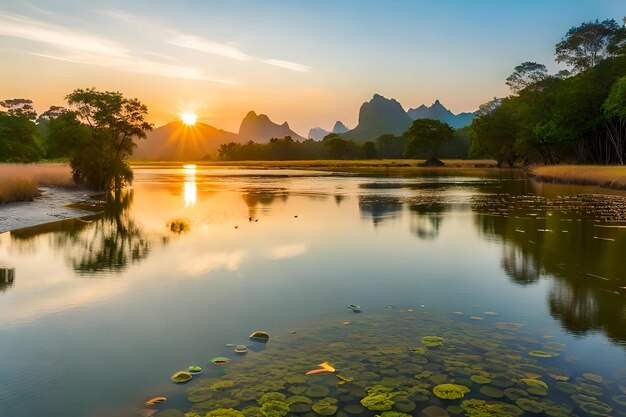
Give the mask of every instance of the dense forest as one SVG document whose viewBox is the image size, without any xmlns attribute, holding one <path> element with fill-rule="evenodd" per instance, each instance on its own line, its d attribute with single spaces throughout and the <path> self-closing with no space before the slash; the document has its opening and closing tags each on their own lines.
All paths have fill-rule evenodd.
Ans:
<svg viewBox="0 0 626 417">
<path fill-rule="evenodd" d="M 500 164 L 531 163 L 551 164 L 565 162 L 592 164 L 623 164 L 626 157 L 626 27 L 620 27 L 615 20 L 596 21 L 571 28 L 555 47 L 556 62 L 566 64 L 568 68 L 550 76 L 545 65 L 534 62 L 525 62 L 517 66 L 505 82 L 513 93 L 507 98 L 496 98 L 480 106 L 477 115 L 471 126 L 471 157 L 494 157 Z"/>
</svg>

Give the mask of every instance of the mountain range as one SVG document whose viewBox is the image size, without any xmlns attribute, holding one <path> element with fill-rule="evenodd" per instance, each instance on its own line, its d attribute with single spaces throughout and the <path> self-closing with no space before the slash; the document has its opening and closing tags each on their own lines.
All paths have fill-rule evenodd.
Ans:
<svg viewBox="0 0 626 417">
<path fill-rule="evenodd" d="M 468 113 L 470 112 L 455 114 L 453 113 L 441 104 L 439 100 L 437 100 L 429 107 L 422 105 L 416 108 L 410 109 L 407 112 L 408 116 L 413 120 L 428 118 L 438 120 L 447 124 L 456 129 L 468 126 L 476 116 L 474 113 Z"/>
<path fill-rule="evenodd" d="M 197 123 L 193 126 L 187 126 L 178 121 L 169 123 L 147 133 L 147 140 L 139 140 L 133 157 L 140 159 L 173 160 L 195 160 L 203 158 L 208 155 L 215 156 L 220 145 L 230 142 L 242 142 L 252 141 L 265 144 L 272 138 L 281 138 L 288 136 L 295 140 L 301 141 L 306 139 L 293 131 L 287 122 L 280 124 L 274 123 L 267 115 L 249 111 L 242 121 L 238 133 L 230 132 L 202 123 Z M 454 114 L 437 100 L 430 107 L 423 105 L 405 111 L 401 104 L 394 99 L 388 99 L 378 94 L 374 94 L 371 100 L 362 104 L 359 111 L 358 125 L 351 130 L 338 120 L 331 131 L 318 127 L 310 129 L 308 137 L 319 141 L 332 132 L 360 143 L 375 139 L 384 134 L 402 135 L 415 119 L 432 118 L 447 123 L 454 128 L 460 128 L 470 124 L 475 115 L 471 113 Z"/>
<path fill-rule="evenodd" d="M 316 127 L 309 130 L 308 138 L 311 138 L 315 140 L 322 140 L 326 136 L 331 133 L 342 134 L 347 132 L 351 130 L 340 121 L 336 121 L 335 125 L 331 131 L 326 130 L 320 127 Z"/>
</svg>

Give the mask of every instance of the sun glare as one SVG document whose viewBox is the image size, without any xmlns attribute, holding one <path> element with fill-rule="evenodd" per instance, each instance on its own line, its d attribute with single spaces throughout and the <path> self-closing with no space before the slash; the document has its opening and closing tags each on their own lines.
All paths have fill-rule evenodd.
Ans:
<svg viewBox="0 0 626 417">
<path fill-rule="evenodd" d="M 180 115 L 180 117 L 183 123 L 184 124 L 188 126 L 192 126 L 196 124 L 196 118 L 197 120 L 196 114 L 187 112 L 185 112 Z"/>
</svg>

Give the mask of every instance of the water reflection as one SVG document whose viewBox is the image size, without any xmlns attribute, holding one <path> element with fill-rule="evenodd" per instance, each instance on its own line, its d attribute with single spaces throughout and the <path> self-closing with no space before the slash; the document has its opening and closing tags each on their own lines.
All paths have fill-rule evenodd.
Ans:
<svg viewBox="0 0 626 417">
<path fill-rule="evenodd" d="M 36 244 L 36 238 L 41 235 L 49 235 L 55 249 L 64 253 L 66 258 L 76 272 L 82 275 L 91 276 L 95 273 L 108 272 L 122 272 L 129 263 L 135 263 L 146 259 L 150 251 L 151 245 L 136 222 L 130 215 L 129 207 L 132 203 L 133 195 L 131 191 L 112 199 L 107 205 L 102 214 L 85 219 L 78 219 L 12 231 L 10 235 L 13 242 Z"/>
<path fill-rule="evenodd" d="M 195 205 L 197 200 L 196 170 L 196 165 L 184 165 L 184 181 L 183 185 L 184 191 L 183 193 L 184 197 L 185 207 L 189 207 Z"/>
<path fill-rule="evenodd" d="M 443 213 L 446 207 L 442 202 L 427 202 L 427 203 L 413 204 L 409 205 L 409 209 L 413 215 L 411 218 L 411 231 L 421 239 L 428 240 L 436 239 L 438 237 L 443 219 Z"/>
<path fill-rule="evenodd" d="M 359 197 L 359 209 L 361 214 L 361 218 L 366 219 L 371 219 L 374 226 L 377 226 L 385 221 L 399 218 L 404 209 L 403 202 L 399 197 L 391 196 L 363 195 Z"/>
<path fill-rule="evenodd" d="M 502 246 L 501 266 L 508 277 L 516 284 L 527 285 L 539 282 L 542 278 L 551 279 L 550 288 L 547 300 L 551 314 L 560 321 L 563 327 L 574 334 L 584 334 L 594 331 L 602 331 L 614 341 L 622 344 L 626 342 L 626 304 L 623 299 L 626 294 L 626 265 L 623 261 L 623 256 L 626 252 L 626 233 L 619 223 L 624 214 L 624 198 L 596 196 L 592 199 L 584 196 L 561 197 L 555 199 L 532 195 L 517 196 L 501 195 L 487 204 L 477 200 L 474 208 L 479 212 L 475 217 L 477 229 L 488 239 L 499 242 Z M 494 200 L 501 202 L 497 207 Z"/>
</svg>

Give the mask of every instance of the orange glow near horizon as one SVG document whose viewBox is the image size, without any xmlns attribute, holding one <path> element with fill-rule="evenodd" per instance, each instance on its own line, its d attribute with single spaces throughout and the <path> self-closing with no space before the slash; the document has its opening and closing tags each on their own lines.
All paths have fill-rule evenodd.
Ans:
<svg viewBox="0 0 626 417">
<path fill-rule="evenodd" d="M 195 125 L 197 120 L 197 115 L 194 113 L 188 112 L 184 112 L 180 114 L 180 118 L 183 124 L 187 126 L 193 126 Z"/>
</svg>

